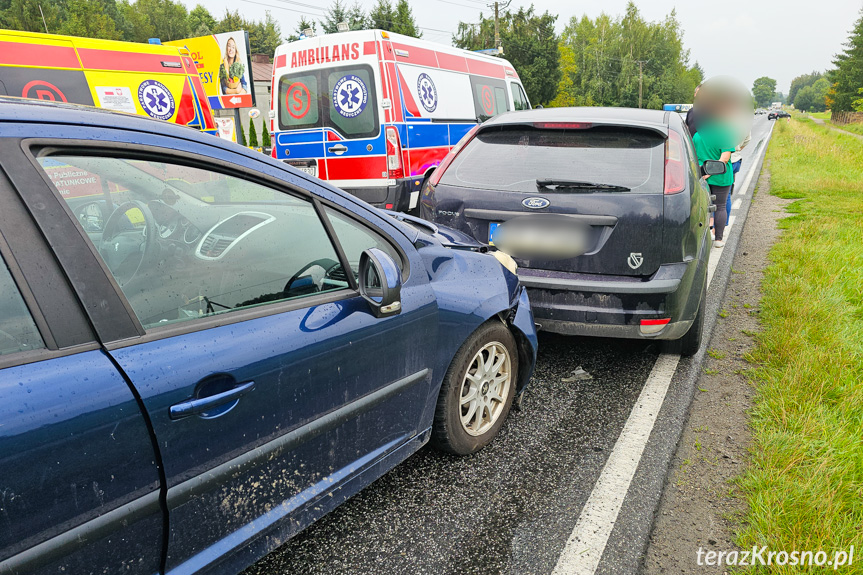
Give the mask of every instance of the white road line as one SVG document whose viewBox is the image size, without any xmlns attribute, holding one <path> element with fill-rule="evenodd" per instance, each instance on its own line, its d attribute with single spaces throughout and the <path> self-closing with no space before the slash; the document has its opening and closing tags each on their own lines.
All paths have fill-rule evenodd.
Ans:
<svg viewBox="0 0 863 575">
<path fill-rule="evenodd" d="M 598 566 L 643 453 L 679 361 L 680 355 L 660 354 L 626 423 L 580 515 L 554 570 L 552 575 L 593 575 Z M 715 270 L 721 257 L 723 248 L 711 247 L 707 278 L 708 286 L 712 281 Z M 758 162 L 754 160 L 741 187 L 741 196 L 745 195 L 752 179 Z M 735 216 L 731 216 L 728 228 L 734 222 Z"/>
<path fill-rule="evenodd" d="M 591 575 L 595 572 L 629 487 L 679 361 L 680 355 L 661 354 L 658 358 L 585 506 L 552 575 Z"/>
<path fill-rule="evenodd" d="M 732 204 L 732 210 L 736 210 L 739 209 L 742 205 L 742 198 L 737 198 Z"/>
</svg>

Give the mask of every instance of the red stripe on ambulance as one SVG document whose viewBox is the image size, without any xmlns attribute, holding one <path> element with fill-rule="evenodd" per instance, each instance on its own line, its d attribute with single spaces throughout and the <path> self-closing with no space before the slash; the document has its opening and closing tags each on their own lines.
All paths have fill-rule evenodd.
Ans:
<svg viewBox="0 0 863 575">
<path fill-rule="evenodd" d="M 168 74 L 186 74 L 180 58 L 168 55 L 135 53 L 122 51 L 79 48 L 78 52 L 84 68 L 92 70 L 120 70 L 130 72 L 144 72 Z M 163 62 L 169 65 L 163 65 Z"/>
<path fill-rule="evenodd" d="M 0 42 L 0 64 L 22 66 L 48 66 L 52 68 L 67 68 L 82 69 L 74 48 L 70 47 L 17 42 Z"/>
</svg>

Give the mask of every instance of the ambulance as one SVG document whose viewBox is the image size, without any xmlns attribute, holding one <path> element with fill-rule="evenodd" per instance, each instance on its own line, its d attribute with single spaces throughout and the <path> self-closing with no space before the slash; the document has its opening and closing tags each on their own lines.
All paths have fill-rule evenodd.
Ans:
<svg viewBox="0 0 863 575">
<path fill-rule="evenodd" d="M 417 207 L 422 185 L 452 148 L 475 125 L 505 111 L 529 109 L 530 104 L 515 68 L 506 60 L 380 30 L 363 30 L 312 37 L 282 45 L 275 51 L 269 128 L 274 135 L 273 157 L 320 178 L 376 206 L 405 212 Z"/>
<path fill-rule="evenodd" d="M 176 47 L 4 30 L 0 30 L 0 95 L 82 104 L 142 115 L 196 128 L 215 135 L 217 131 L 212 111 L 200 80 L 196 66 L 187 50 Z"/>
</svg>

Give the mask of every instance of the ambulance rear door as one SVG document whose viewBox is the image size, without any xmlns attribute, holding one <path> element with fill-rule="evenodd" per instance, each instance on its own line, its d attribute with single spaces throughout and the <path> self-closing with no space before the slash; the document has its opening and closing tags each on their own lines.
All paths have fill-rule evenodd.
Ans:
<svg viewBox="0 0 863 575">
<path fill-rule="evenodd" d="M 319 70 L 312 55 L 319 53 L 320 38 L 314 37 L 280 47 L 286 52 L 275 57 L 275 82 L 272 107 L 275 113 L 276 143 L 276 157 L 314 176 L 327 180 L 321 101 L 323 97 Z"/>
<path fill-rule="evenodd" d="M 383 126 L 385 114 L 381 104 L 384 92 L 383 80 L 373 35 L 363 33 L 351 37 L 359 41 L 342 42 L 339 34 L 322 38 L 322 51 L 329 50 L 330 54 L 339 52 L 340 62 L 333 61 L 320 71 L 322 119 L 325 132 L 325 149 L 328 179 L 341 188 L 365 188 L 361 198 L 372 203 L 386 202 L 386 186 L 391 184 L 387 155 L 387 141 Z M 397 155 L 401 150 L 393 150 Z"/>
</svg>

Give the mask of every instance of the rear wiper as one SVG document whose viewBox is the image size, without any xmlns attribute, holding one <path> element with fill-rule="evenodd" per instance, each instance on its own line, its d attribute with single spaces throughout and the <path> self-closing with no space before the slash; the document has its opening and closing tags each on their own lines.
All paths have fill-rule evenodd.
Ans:
<svg viewBox="0 0 863 575">
<path fill-rule="evenodd" d="M 595 190 L 608 191 L 631 191 L 628 187 L 610 184 L 558 179 L 536 179 L 536 183 L 539 188 L 548 188 L 553 187 L 556 189 Z"/>
</svg>

